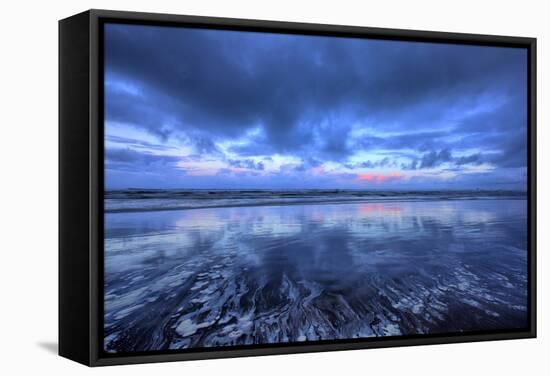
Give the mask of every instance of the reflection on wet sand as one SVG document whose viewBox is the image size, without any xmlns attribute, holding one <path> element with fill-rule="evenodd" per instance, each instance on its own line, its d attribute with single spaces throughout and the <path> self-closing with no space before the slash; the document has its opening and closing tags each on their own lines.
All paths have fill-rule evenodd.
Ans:
<svg viewBox="0 0 550 376">
<path fill-rule="evenodd" d="M 457 200 L 446 201 L 240 207 L 107 214 L 105 233 L 105 350 L 121 352 L 335 339 L 519 328 L 527 325 L 527 307 L 526 200 Z"/>
</svg>

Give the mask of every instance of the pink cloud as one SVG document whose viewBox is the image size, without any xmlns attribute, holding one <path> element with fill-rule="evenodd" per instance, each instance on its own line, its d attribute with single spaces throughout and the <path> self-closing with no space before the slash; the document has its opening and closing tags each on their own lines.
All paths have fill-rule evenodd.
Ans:
<svg viewBox="0 0 550 376">
<path fill-rule="evenodd" d="M 396 172 L 387 174 L 365 173 L 358 174 L 356 178 L 357 181 L 361 181 L 370 182 L 378 184 L 386 182 L 401 180 L 403 177 L 402 173 Z"/>
</svg>

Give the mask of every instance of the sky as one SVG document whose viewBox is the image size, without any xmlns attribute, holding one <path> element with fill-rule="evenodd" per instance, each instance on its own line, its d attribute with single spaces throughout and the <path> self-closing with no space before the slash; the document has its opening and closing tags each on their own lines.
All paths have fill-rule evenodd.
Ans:
<svg viewBox="0 0 550 376">
<path fill-rule="evenodd" d="M 527 166 L 527 53 L 525 49 L 250 32 L 116 24 L 106 24 L 104 35 L 104 73 L 105 184 L 107 189 L 136 188 L 267 189 L 365 189 L 369 190 L 496 189 L 526 190 Z"/>
</svg>

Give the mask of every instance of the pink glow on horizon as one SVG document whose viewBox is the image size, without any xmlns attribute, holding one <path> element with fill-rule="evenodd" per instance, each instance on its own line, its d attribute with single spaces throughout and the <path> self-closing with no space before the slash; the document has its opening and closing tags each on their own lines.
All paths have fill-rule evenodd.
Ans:
<svg viewBox="0 0 550 376">
<path fill-rule="evenodd" d="M 359 181 L 371 182 L 377 184 L 394 181 L 400 180 L 404 177 L 401 173 L 397 172 L 392 172 L 394 173 L 384 174 L 366 173 L 362 173 L 357 175 L 356 180 Z"/>
</svg>

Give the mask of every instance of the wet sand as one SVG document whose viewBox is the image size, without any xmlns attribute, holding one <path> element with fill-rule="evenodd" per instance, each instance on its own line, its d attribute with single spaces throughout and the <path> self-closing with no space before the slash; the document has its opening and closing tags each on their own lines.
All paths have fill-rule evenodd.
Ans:
<svg viewBox="0 0 550 376">
<path fill-rule="evenodd" d="M 105 219 L 105 350 L 112 352 L 123 352 L 371 337 L 521 328 L 527 326 L 527 255 L 526 200 L 482 200 L 426 201 L 231 207 L 185 210 L 106 213 Z"/>
</svg>

